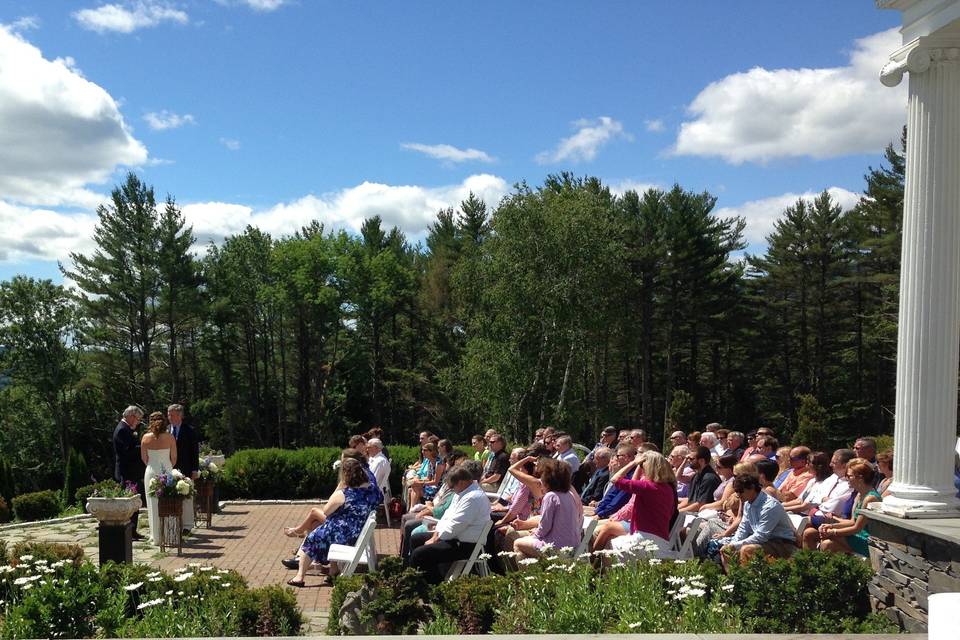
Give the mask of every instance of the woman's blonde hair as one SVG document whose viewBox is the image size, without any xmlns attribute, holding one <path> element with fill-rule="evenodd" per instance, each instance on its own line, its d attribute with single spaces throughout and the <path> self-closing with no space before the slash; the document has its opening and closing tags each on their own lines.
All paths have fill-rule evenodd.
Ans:
<svg viewBox="0 0 960 640">
<path fill-rule="evenodd" d="M 676 477 L 672 467 L 667 459 L 661 454 L 657 452 L 647 451 L 643 457 L 642 462 L 644 477 L 653 482 L 658 483 L 676 483 Z"/>
<path fill-rule="evenodd" d="M 156 437 L 168 431 L 167 421 L 165 416 L 162 412 L 156 411 L 150 414 L 148 430 Z"/>
<path fill-rule="evenodd" d="M 741 462 L 734 465 L 734 476 L 738 475 L 747 474 L 751 474 L 759 477 L 759 472 L 756 466 L 753 462 Z"/>
</svg>

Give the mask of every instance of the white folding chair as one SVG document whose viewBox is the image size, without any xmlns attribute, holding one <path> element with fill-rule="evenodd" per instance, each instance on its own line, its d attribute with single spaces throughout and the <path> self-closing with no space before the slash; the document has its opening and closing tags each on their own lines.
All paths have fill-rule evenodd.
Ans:
<svg viewBox="0 0 960 640">
<path fill-rule="evenodd" d="M 482 552 L 485 546 L 489 532 L 493 524 L 493 520 L 488 520 L 483 529 L 469 557 L 465 560 L 458 560 L 451 564 L 445 578 L 446 581 L 451 581 L 459 577 L 469 575 L 475 565 L 479 575 L 484 576 L 489 575 L 489 569 L 486 560 L 480 560 L 479 556 Z"/>
<path fill-rule="evenodd" d="M 796 538 L 798 545 L 801 543 L 803 533 L 810 524 L 810 519 L 809 517 L 794 513 L 788 513 L 789 520 L 794 529 Z"/>
<path fill-rule="evenodd" d="M 369 515 L 354 546 L 335 544 L 331 545 L 328 552 L 328 561 L 337 562 L 340 569 L 339 575 L 346 576 L 352 575 L 359 564 L 365 564 L 371 572 L 376 570 L 377 558 L 375 546 L 376 509 Z"/>
<path fill-rule="evenodd" d="M 495 502 L 502 498 L 505 491 L 508 485 L 509 472 L 501 479 L 497 492 L 485 492 L 486 496 L 493 502 Z"/>
<path fill-rule="evenodd" d="M 583 519 L 582 534 L 581 541 L 574 551 L 573 555 L 573 559 L 576 560 L 580 559 L 586 553 L 595 530 L 599 521 L 595 518 L 589 517 L 584 517 Z"/>
<path fill-rule="evenodd" d="M 656 557 L 663 559 L 672 559 L 676 560 L 683 559 L 690 559 L 694 557 L 693 550 L 693 543 L 704 521 L 700 518 L 694 517 L 687 528 L 686 538 L 681 543 L 679 539 L 679 532 L 675 544 L 675 548 L 671 548 L 666 550 L 662 550 L 656 554 Z"/>
<path fill-rule="evenodd" d="M 389 483 L 389 476 L 380 488 L 383 494 L 383 499 L 381 505 L 383 507 L 386 525 L 389 529 L 391 527 L 390 510 L 389 505 L 392 499 L 392 495 Z"/>
</svg>

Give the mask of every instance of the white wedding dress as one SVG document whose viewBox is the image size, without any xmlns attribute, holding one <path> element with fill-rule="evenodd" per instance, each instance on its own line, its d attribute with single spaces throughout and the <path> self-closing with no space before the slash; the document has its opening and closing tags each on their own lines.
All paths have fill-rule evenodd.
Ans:
<svg viewBox="0 0 960 640">
<path fill-rule="evenodd" d="M 173 467 L 170 458 L 170 449 L 148 449 L 148 462 L 144 477 L 144 486 L 147 493 L 147 512 L 149 521 L 151 542 L 159 545 L 160 521 L 158 514 L 158 498 L 149 494 L 150 481 L 154 477 L 163 473 L 172 473 Z"/>
</svg>

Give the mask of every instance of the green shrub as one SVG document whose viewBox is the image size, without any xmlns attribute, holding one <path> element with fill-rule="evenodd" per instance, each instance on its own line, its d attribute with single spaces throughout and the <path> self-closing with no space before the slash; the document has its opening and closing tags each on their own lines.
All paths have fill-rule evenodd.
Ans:
<svg viewBox="0 0 960 640">
<path fill-rule="evenodd" d="M 363 576 L 337 579 L 331 597 L 327 631 L 328 635 L 346 635 L 346 630 L 340 627 L 340 613 L 347 594 L 360 590 L 372 595 L 369 600 L 363 602 L 359 612 L 360 621 L 376 635 L 415 634 L 420 625 L 430 619 L 430 611 L 424 599 L 430 591 L 420 572 L 404 567 L 400 558 L 390 557 L 381 561 L 377 571 Z"/>
<path fill-rule="evenodd" d="M 23 522 L 47 519 L 55 517 L 59 514 L 61 506 L 58 494 L 50 489 L 18 496 L 13 499 L 13 509 L 17 519 Z"/>
<path fill-rule="evenodd" d="M 81 562 L 84 557 L 84 550 L 80 545 L 76 544 L 59 543 L 40 541 L 17 542 L 12 549 L 10 560 L 14 563 L 18 563 L 20 557 L 31 556 L 34 563 L 39 560 L 51 563 L 62 560 L 70 561 L 75 564 Z"/>
<path fill-rule="evenodd" d="M 812 394 L 799 395 L 798 428 L 792 439 L 793 446 L 805 445 L 816 451 L 822 451 L 828 449 L 827 436 L 827 430 L 829 423 L 829 416 L 827 411 Z"/>
<path fill-rule="evenodd" d="M 226 460 L 220 482 L 221 498 L 270 499 L 293 499 L 327 497 L 337 487 L 338 473 L 333 467 L 335 461 L 339 460 L 342 449 L 331 447 L 314 447 L 295 450 L 275 449 L 252 449 L 240 450 Z M 391 457 L 391 485 L 394 495 L 399 495 L 403 470 L 419 457 L 419 447 L 393 445 L 388 447 Z"/>
<path fill-rule="evenodd" d="M 9 522 L 11 519 L 11 513 L 10 508 L 6 500 L 0 495 L 0 524 Z"/>
<path fill-rule="evenodd" d="M 68 507 L 75 504 L 75 495 L 77 488 L 85 485 L 89 483 L 90 476 L 88 467 L 84 457 L 81 453 L 71 448 L 68 452 L 64 475 L 65 479 L 62 497 L 63 504 Z"/>
<path fill-rule="evenodd" d="M 435 604 L 439 607 L 440 611 L 456 621 L 457 633 L 466 634 L 484 634 L 489 633 L 498 609 L 502 592 L 506 589 L 506 579 L 499 576 L 492 576 L 488 578 L 482 578 L 475 576 L 468 576 L 442 584 L 435 589 Z"/>
<path fill-rule="evenodd" d="M 854 556 L 802 550 L 790 559 L 769 561 L 759 554 L 743 566 L 731 566 L 729 577 L 735 588 L 729 593 L 729 602 L 738 604 L 741 610 L 744 630 L 749 633 L 834 633 L 842 629 L 847 632 L 858 632 L 858 628 L 877 629 L 878 620 L 870 617 L 867 585 L 873 573 L 869 564 Z"/>
</svg>

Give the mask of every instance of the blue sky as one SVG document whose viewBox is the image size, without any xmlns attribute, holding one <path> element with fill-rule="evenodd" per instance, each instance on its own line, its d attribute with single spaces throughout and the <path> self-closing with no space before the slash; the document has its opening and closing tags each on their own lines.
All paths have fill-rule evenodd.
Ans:
<svg viewBox="0 0 960 640">
<path fill-rule="evenodd" d="M 778 213 L 799 196 L 830 188 L 844 207 L 853 204 L 868 166 L 880 164 L 883 145 L 898 137 L 904 117 L 905 89 L 882 87 L 876 74 L 899 41 L 899 13 L 877 10 L 871 1 L 771 2 L 321 2 L 313 0 L 68 1 L 7 0 L 0 5 L 0 237 L 0 280 L 18 273 L 59 279 L 55 264 L 73 250 L 89 251 L 95 207 L 131 167 L 161 194 L 173 193 L 202 241 L 217 240 L 251 223 L 280 236 L 317 217 L 333 228 L 357 229 L 363 217 L 378 213 L 417 241 L 439 207 L 454 205 L 472 188 L 493 204 L 518 180 L 538 185 L 547 174 L 564 170 L 599 176 L 616 190 L 653 185 L 706 189 L 719 196 L 718 213 L 746 215 L 751 248 L 758 250 Z"/>
</svg>

